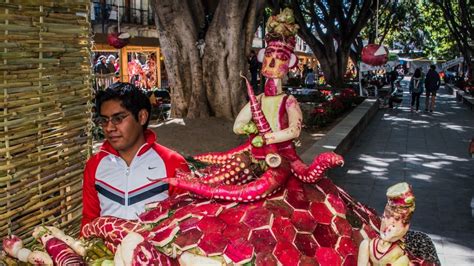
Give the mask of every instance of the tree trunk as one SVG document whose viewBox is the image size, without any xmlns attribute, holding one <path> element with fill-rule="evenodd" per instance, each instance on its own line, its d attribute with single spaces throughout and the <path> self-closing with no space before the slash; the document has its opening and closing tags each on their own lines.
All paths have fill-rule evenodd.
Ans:
<svg viewBox="0 0 474 266">
<path fill-rule="evenodd" d="M 246 56 L 249 52 L 257 23 L 257 19 L 263 10 L 264 4 L 263 0 L 234 1 L 230 0 L 212 1 L 200 1 L 190 0 L 184 1 L 162 0 L 153 0 L 152 5 L 155 15 L 155 19 L 162 51 L 171 89 L 172 105 L 172 117 L 199 118 L 213 116 L 222 117 L 228 119 L 233 119 L 245 102 L 244 88 L 239 73 L 247 74 L 247 66 Z M 205 20 L 211 18 L 211 21 Z"/>
<path fill-rule="evenodd" d="M 338 88 L 342 88 L 345 84 L 344 79 L 347 67 L 349 51 L 342 51 L 339 49 L 333 54 L 329 54 L 318 59 L 320 63 L 323 71 L 326 82 L 334 87 Z"/>
<path fill-rule="evenodd" d="M 343 2 L 345 1 L 327 1 L 327 5 L 320 1 L 311 1 L 293 0 L 291 1 L 295 14 L 295 18 L 300 27 L 299 34 L 302 39 L 307 43 L 320 62 L 326 80 L 328 84 L 336 88 L 341 88 L 344 84 L 345 73 L 350 52 L 350 47 L 376 9 L 376 1 L 371 0 Z"/>
</svg>

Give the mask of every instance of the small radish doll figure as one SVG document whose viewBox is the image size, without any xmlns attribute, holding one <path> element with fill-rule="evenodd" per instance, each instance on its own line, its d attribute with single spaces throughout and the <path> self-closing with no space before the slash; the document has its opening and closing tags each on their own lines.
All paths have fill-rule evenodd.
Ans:
<svg viewBox="0 0 474 266">
<path fill-rule="evenodd" d="M 380 237 L 369 240 L 367 239 L 361 242 L 359 249 L 358 266 L 377 265 L 410 265 L 410 260 L 403 247 L 402 239 L 409 230 L 410 220 L 415 208 L 415 198 L 411 186 L 404 182 L 390 187 L 387 191 L 387 196 L 388 200 L 381 222 L 380 233 Z"/>
</svg>

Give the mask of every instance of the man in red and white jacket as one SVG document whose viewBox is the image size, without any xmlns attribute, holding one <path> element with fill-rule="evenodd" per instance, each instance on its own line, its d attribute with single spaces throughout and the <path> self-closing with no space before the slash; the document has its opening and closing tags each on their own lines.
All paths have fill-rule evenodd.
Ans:
<svg viewBox="0 0 474 266">
<path fill-rule="evenodd" d="M 96 97 L 96 106 L 98 117 L 96 122 L 102 127 L 106 140 L 97 154 L 90 158 L 85 167 L 83 187 L 83 214 L 81 227 L 100 216 L 113 216 L 126 219 L 137 219 L 137 215 L 144 211 L 144 204 L 155 201 L 161 201 L 177 191 L 158 179 L 175 176 L 176 170 L 189 171 L 185 159 L 177 153 L 163 146 L 156 143 L 156 136 L 153 131 L 147 129 L 151 108 L 150 102 L 144 93 L 129 83 L 115 83 L 105 90 L 98 93 Z"/>
</svg>

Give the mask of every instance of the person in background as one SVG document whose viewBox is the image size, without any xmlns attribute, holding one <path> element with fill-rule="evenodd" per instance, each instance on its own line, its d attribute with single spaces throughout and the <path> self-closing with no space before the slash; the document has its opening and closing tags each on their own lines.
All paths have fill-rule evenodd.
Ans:
<svg viewBox="0 0 474 266">
<path fill-rule="evenodd" d="M 309 68 L 307 64 L 304 64 L 303 67 L 302 73 L 302 77 L 306 77 L 306 76 L 308 72 Z"/>
<path fill-rule="evenodd" d="M 106 64 L 106 58 L 104 55 L 100 55 L 98 59 L 96 64 L 94 67 L 94 73 L 97 74 L 106 74 L 113 73 L 116 71 L 110 72 L 110 71 Z"/>
<path fill-rule="evenodd" d="M 115 65 L 115 61 L 116 59 L 114 55 L 110 55 L 107 57 L 106 64 L 107 68 L 109 69 L 109 73 L 114 73 L 116 72 Z"/>
<path fill-rule="evenodd" d="M 251 74 L 251 83 L 254 90 L 255 94 L 259 94 L 258 80 L 258 76 L 260 68 L 260 64 L 257 59 L 257 57 L 255 53 L 256 52 L 252 50 L 248 59 L 249 66 L 249 70 Z"/>
<path fill-rule="evenodd" d="M 420 68 L 417 68 L 415 71 L 413 76 L 410 81 L 409 86 L 409 90 L 411 94 L 411 112 L 413 112 L 415 105 L 417 113 L 419 109 L 419 105 L 420 97 L 423 92 L 423 80 L 422 73 Z"/>
<path fill-rule="evenodd" d="M 395 88 L 390 95 L 389 100 L 389 108 L 393 108 L 394 107 L 394 103 L 400 104 L 402 102 L 403 96 L 403 90 L 401 87 L 400 81 L 398 80 L 396 81 L 395 82 Z"/>
<path fill-rule="evenodd" d="M 425 83 L 426 93 L 425 107 L 425 111 L 428 111 L 433 112 L 435 104 L 437 92 L 440 86 L 440 77 L 438 73 L 437 71 L 436 73 L 436 67 L 435 65 L 431 65 L 429 70 L 426 75 Z"/>
<path fill-rule="evenodd" d="M 391 93 L 393 93 L 395 89 L 395 82 L 397 81 L 398 77 L 398 71 L 397 73 L 395 66 L 392 71 L 388 72 L 388 82 L 390 83 L 391 87 Z"/>
<path fill-rule="evenodd" d="M 314 73 L 312 69 L 309 69 L 305 78 L 305 83 L 308 89 L 314 89 L 315 87 L 315 80 L 316 78 Z"/>
<path fill-rule="evenodd" d="M 173 194 L 180 193 L 176 189 L 161 181 L 162 178 L 176 176 L 177 171 L 190 171 L 184 158 L 176 152 L 156 143 L 156 134 L 147 128 L 150 118 L 151 105 L 147 96 L 139 89 L 128 83 L 114 83 L 106 89 L 98 92 L 96 98 L 97 124 L 102 127 L 106 139 L 98 152 L 89 159 L 84 170 L 83 189 L 83 206 L 81 227 L 100 216 L 112 216 L 132 220 L 138 219 L 137 215 L 145 210 L 145 204 L 156 201 L 163 201 Z"/>
</svg>

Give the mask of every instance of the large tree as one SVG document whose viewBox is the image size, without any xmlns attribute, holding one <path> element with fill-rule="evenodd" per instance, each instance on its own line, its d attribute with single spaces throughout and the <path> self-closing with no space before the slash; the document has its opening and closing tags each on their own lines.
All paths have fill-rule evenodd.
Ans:
<svg viewBox="0 0 474 266">
<path fill-rule="evenodd" d="M 317 0 L 290 0 L 295 12 L 296 20 L 300 26 L 299 35 L 309 46 L 319 60 L 327 82 L 334 87 L 341 87 L 344 83 L 344 76 L 346 69 L 351 46 L 362 29 L 367 23 L 370 17 L 374 15 L 377 4 L 377 0 L 325 0 L 321 1 Z M 385 0 L 380 0 L 380 3 L 385 3 Z"/>
<path fill-rule="evenodd" d="M 471 71 L 470 78 L 472 78 L 472 72 L 474 69 L 474 30 L 474 0 L 431 0 L 434 4 L 441 8 L 447 25 L 463 56 L 465 61 L 468 65 L 469 71 Z"/>
<path fill-rule="evenodd" d="M 261 17 L 265 4 L 265 0 L 185 0 L 181 1 L 171 0 L 151 0 L 161 47 L 170 83 L 172 100 L 172 116 L 192 118 L 215 116 L 233 120 L 246 100 L 239 73 L 246 70 L 247 66 L 246 56 L 250 51 L 257 25 L 257 21 Z"/>
</svg>

